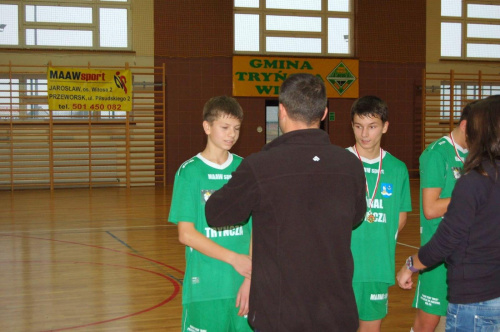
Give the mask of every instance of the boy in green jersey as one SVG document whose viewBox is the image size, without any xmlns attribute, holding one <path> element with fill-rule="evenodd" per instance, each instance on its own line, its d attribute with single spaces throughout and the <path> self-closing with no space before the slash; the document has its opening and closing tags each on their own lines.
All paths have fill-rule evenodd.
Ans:
<svg viewBox="0 0 500 332">
<path fill-rule="evenodd" d="M 235 99 L 225 96 L 211 98 L 205 105 L 203 112 L 203 128 L 207 136 L 207 145 L 203 151 L 182 164 L 176 174 L 169 217 L 168 221 L 177 224 L 180 242 L 186 246 L 186 270 L 183 286 L 183 299 L 182 332 L 203 331 L 209 332 L 230 331 L 236 332 L 252 330 L 247 320 L 250 285 L 251 261 L 249 254 L 251 238 L 251 220 L 235 226 L 215 228 L 208 226 L 205 216 L 205 203 L 213 192 L 221 188 L 229 180 L 243 158 L 228 152 L 238 139 L 243 113 L 241 107 Z"/>
<path fill-rule="evenodd" d="M 404 163 L 381 148 L 381 139 L 388 129 L 388 109 L 386 103 L 376 96 L 365 96 L 355 101 L 351 109 L 351 118 L 356 144 L 348 149 L 359 158 L 365 170 L 367 209 L 364 222 L 352 232 L 351 248 L 354 260 L 354 268 L 353 285 L 359 316 L 359 332 L 380 331 L 382 319 L 387 315 L 388 297 L 388 289 L 395 281 L 395 249 L 397 236 L 404 226 L 407 219 L 407 212 L 411 210 L 411 202 L 408 170 Z"/>
<path fill-rule="evenodd" d="M 432 237 L 447 210 L 456 181 L 460 177 L 465 159 L 468 153 L 465 134 L 466 122 L 470 107 L 467 105 L 463 110 L 458 126 L 447 135 L 430 144 L 419 157 L 420 167 L 420 211 L 421 245 L 425 245 Z M 434 332 L 442 316 L 446 316 L 448 303 L 447 298 L 446 267 L 444 262 L 430 269 L 421 272 L 418 279 L 413 305 L 417 310 L 413 328 L 415 332 Z"/>
</svg>

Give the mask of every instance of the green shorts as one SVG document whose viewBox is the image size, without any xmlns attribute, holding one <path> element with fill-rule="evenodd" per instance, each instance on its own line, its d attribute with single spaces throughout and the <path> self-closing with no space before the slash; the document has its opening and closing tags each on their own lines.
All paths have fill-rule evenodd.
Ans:
<svg viewBox="0 0 500 332">
<path fill-rule="evenodd" d="M 417 284 L 413 303 L 413 307 L 420 309 L 425 312 L 433 315 L 446 316 L 448 307 L 447 294 L 448 289 L 447 284 L 447 270 L 444 263 L 443 263 L 430 270 L 427 270 L 420 273 Z"/>
<path fill-rule="evenodd" d="M 353 282 L 353 288 L 356 300 L 358 311 L 359 319 L 365 321 L 370 321 L 383 319 L 387 315 L 388 305 L 388 292 L 389 284 L 380 282 Z"/>
<path fill-rule="evenodd" d="M 244 317 L 238 316 L 239 308 L 235 307 L 236 299 L 228 299 L 208 301 L 190 303 L 183 306 L 182 323 L 182 332 L 218 332 L 222 331 L 239 332 L 249 332 L 253 331 L 249 324 L 246 316 Z"/>
</svg>

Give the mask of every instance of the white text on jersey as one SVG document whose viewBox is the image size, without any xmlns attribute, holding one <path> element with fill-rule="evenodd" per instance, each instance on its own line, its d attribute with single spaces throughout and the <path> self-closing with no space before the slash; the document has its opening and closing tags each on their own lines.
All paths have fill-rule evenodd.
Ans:
<svg viewBox="0 0 500 332">
<path fill-rule="evenodd" d="M 364 167 L 365 174 L 366 173 L 378 174 L 379 170 L 377 169 L 370 168 Z M 384 174 L 384 170 L 382 168 L 381 173 Z"/>
<path fill-rule="evenodd" d="M 227 180 L 231 179 L 232 175 L 222 174 L 208 174 L 208 179 L 211 180 L 223 180 L 221 179 Z"/>
<path fill-rule="evenodd" d="M 206 227 L 205 229 L 206 237 L 209 238 L 223 237 L 230 236 L 239 236 L 243 235 L 243 230 L 242 226 L 229 226 L 225 227 L 220 227 L 213 229 L 215 228 Z"/>
<path fill-rule="evenodd" d="M 383 209 L 383 199 L 374 199 L 370 206 L 371 199 L 367 198 L 367 205 L 373 208 Z"/>
</svg>

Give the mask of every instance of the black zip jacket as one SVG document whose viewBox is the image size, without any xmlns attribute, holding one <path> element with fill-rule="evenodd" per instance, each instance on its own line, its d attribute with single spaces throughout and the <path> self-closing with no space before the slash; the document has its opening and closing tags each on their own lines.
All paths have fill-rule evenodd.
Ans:
<svg viewBox="0 0 500 332">
<path fill-rule="evenodd" d="M 358 327 L 358 316 L 352 287 L 353 261 L 350 249 L 352 228 L 361 222 L 366 211 L 365 180 L 362 164 L 353 154 L 342 148 L 331 144 L 327 133 L 319 129 L 306 129 L 286 133 L 265 146 L 261 152 L 252 155 L 245 159 L 225 186 L 211 196 L 206 205 L 206 215 L 209 225 L 218 227 L 241 223 L 251 214 L 253 219 L 253 258 L 249 321 L 252 326 L 262 332 L 325 331 L 355 332 Z"/>
</svg>

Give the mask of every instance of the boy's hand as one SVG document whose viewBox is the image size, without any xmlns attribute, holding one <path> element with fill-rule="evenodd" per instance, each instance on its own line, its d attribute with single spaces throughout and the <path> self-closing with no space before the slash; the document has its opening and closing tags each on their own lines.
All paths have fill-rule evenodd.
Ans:
<svg viewBox="0 0 500 332">
<path fill-rule="evenodd" d="M 247 255 L 237 254 L 235 254 L 231 261 L 231 264 L 236 271 L 244 277 L 247 278 L 251 278 L 252 262 L 251 257 Z"/>
<path fill-rule="evenodd" d="M 398 285 L 403 289 L 411 289 L 413 284 L 412 279 L 412 275 L 413 273 L 404 265 L 397 274 L 396 279 L 397 277 Z"/>
<path fill-rule="evenodd" d="M 250 286 L 251 282 L 249 278 L 245 278 L 237 294 L 236 303 L 236 307 L 240 307 L 239 308 L 238 316 L 244 316 L 248 314 L 249 310 L 249 300 Z"/>
</svg>

